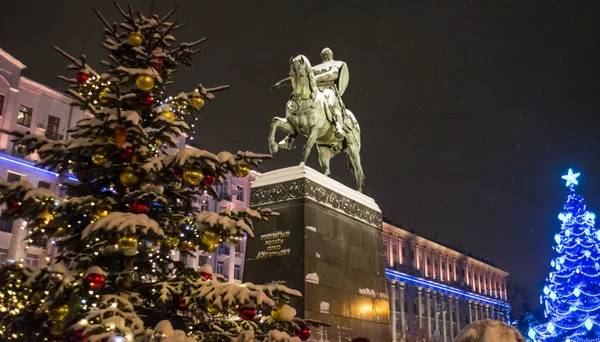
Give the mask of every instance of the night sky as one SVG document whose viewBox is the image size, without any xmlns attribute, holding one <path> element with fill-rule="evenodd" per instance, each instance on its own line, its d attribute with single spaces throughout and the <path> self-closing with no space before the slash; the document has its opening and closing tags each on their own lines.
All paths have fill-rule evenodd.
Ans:
<svg viewBox="0 0 600 342">
<path fill-rule="evenodd" d="M 548 273 L 554 235 L 560 226 L 557 217 L 568 191 L 561 177 L 570 166 L 581 173 L 579 190 L 592 211 L 600 211 L 600 159 L 598 126 L 600 111 L 600 25 L 600 1 L 480 1 L 476 0 L 434 1 L 345 0 L 263 1 L 233 0 L 226 1 L 180 0 L 180 12 L 173 18 L 189 25 L 175 34 L 178 40 L 191 40 L 205 36 L 209 38 L 191 70 L 179 69 L 171 92 L 188 91 L 201 82 L 206 86 L 229 84 L 233 87 L 203 108 L 196 138 L 201 147 L 212 151 L 245 149 L 257 152 L 268 152 L 267 135 L 272 116 L 282 116 L 289 91 L 270 92 L 268 87 L 288 74 L 288 58 L 303 53 L 316 65 L 322 48 L 329 45 L 336 59 L 347 61 L 352 79 L 343 99 L 361 123 L 363 144 L 362 157 L 367 180 L 365 193 L 377 200 L 385 215 L 427 237 L 436 234 L 440 240 L 490 260 L 511 273 L 511 279 L 530 290 L 534 302 Z M 66 87 L 55 75 L 66 73 L 67 60 L 50 49 L 55 44 L 74 55 L 85 53 L 99 72 L 103 70 L 98 62 L 107 54 L 100 44 L 102 26 L 91 9 L 96 6 L 110 22 L 121 19 L 109 0 L 66 0 L 48 1 L 20 0 L 3 3 L 0 25 L 0 46 L 29 67 L 24 75 L 60 90 Z M 275 159 L 264 164 L 266 171 L 299 163 L 301 150 L 279 152 Z M 333 177 L 354 187 L 344 156 L 339 155 L 333 163 Z M 155 10 L 163 15 L 170 8 L 172 1 L 156 0 Z M 151 2 L 137 0 L 132 3 L 147 13 Z M 316 150 L 308 165 L 318 168 Z"/>
</svg>

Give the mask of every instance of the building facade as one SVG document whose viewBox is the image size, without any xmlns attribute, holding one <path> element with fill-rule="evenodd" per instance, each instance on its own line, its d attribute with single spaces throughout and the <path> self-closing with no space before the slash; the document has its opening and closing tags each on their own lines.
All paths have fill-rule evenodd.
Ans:
<svg viewBox="0 0 600 342">
<path fill-rule="evenodd" d="M 34 186 L 43 187 L 54 191 L 57 195 L 61 195 L 57 174 L 36 166 L 35 162 L 39 159 L 36 154 L 25 156 L 20 155 L 12 142 L 12 137 L 8 133 L 13 131 L 30 132 L 54 140 L 68 139 L 68 128 L 74 127 L 78 121 L 86 115 L 83 111 L 70 106 L 71 99 L 62 93 L 22 76 L 22 71 L 27 67 L 0 48 L 0 177 L 8 182 L 27 181 Z M 0 220 L 0 261 L 20 262 L 33 265 L 44 265 L 50 261 L 52 253 L 52 245 L 45 240 L 26 242 L 27 233 L 24 229 L 25 225 L 22 220 Z M 232 281 L 241 282 L 246 239 L 237 247 L 232 247 L 224 243 L 213 253 L 199 253 L 182 261 L 190 266 L 197 267 L 205 263 L 211 264 L 213 270 L 225 276 Z M 216 186 L 216 190 L 221 199 L 217 200 L 207 195 L 197 205 L 203 210 L 219 211 L 225 208 L 232 208 L 248 207 L 250 186 L 259 174 L 252 172 L 248 177 L 239 178 L 228 175 L 225 182 Z M 187 147 L 185 137 L 181 137 L 179 144 L 182 148 Z M 173 258 L 182 258 L 176 253 Z"/>
<path fill-rule="evenodd" d="M 506 301 L 506 279 L 509 274 L 505 271 L 388 223 L 384 222 L 382 231 L 386 261 L 386 274 L 388 281 L 388 297 L 390 304 L 391 323 L 394 334 L 393 341 L 435 341 L 451 342 L 461 329 L 472 322 L 483 319 L 491 319 L 507 321 L 510 307 Z"/>
</svg>

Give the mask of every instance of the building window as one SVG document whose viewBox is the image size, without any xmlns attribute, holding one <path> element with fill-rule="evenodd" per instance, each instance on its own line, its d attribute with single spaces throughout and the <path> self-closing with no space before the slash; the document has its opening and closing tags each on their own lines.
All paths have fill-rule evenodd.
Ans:
<svg viewBox="0 0 600 342">
<path fill-rule="evenodd" d="M 28 253 L 25 261 L 26 265 L 38 266 L 39 261 L 38 255 Z"/>
<path fill-rule="evenodd" d="M 0 116 L 2 116 L 3 110 L 3 106 L 5 98 L 6 97 L 2 94 L 0 94 Z"/>
<path fill-rule="evenodd" d="M 0 248 L 0 262 L 3 262 L 7 260 L 8 258 L 8 254 L 9 250 L 4 248 Z"/>
<path fill-rule="evenodd" d="M 8 171 L 7 180 L 7 182 L 11 183 L 13 182 L 17 182 L 21 181 L 22 177 L 21 175 Z"/>
<path fill-rule="evenodd" d="M 244 199 L 244 188 L 242 186 L 238 186 L 238 192 L 237 199 L 238 201 L 242 201 L 243 203 Z"/>
<path fill-rule="evenodd" d="M 413 250 L 411 250 L 411 258 L 410 256 L 411 260 L 413 260 L 415 259 L 415 251 Z"/>
<path fill-rule="evenodd" d="M 53 140 L 57 140 L 63 138 L 59 136 L 60 118 L 50 115 L 48 117 L 48 124 L 47 126 L 45 135 L 47 139 Z"/>
<path fill-rule="evenodd" d="M 35 238 L 34 238 L 32 242 L 31 243 L 32 246 L 34 246 L 42 248 L 47 246 L 47 241 L 43 236 L 39 236 Z"/>
<path fill-rule="evenodd" d="M 216 269 L 216 273 L 221 274 L 223 274 L 224 268 L 224 262 L 222 261 L 217 261 Z"/>
<path fill-rule="evenodd" d="M 387 241 L 385 238 L 383 241 L 383 248 L 384 252 L 387 252 Z"/>
<path fill-rule="evenodd" d="M 203 202 L 201 202 L 199 207 L 200 211 L 206 211 L 210 210 L 208 208 L 208 201 L 204 200 L 201 201 Z"/>
<path fill-rule="evenodd" d="M 402 256 L 405 257 L 406 257 L 406 249 L 403 245 L 402 247 Z"/>
<path fill-rule="evenodd" d="M 38 184 L 38 188 L 48 189 L 50 190 L 52 186 L 52 184 L 47 182 L 41 181 L 39 181 Z"/>
<path fill-rule="evenodd" d="M 221 255 L 228 255 L 230 254 L 230 250 L 229 246 L 222 243 L 220 243 L 218 247 L 217 253 Z"/>
<path fill-rule="evenodd" d="M 397 247 L 396 242 L 392 242 L 392 250 L 394 258 L 395 259 L 397 255 Z"/>
<path fill-rule="evenodd" d="M 0 219 L 0 232 L 12 233 L 13 226 L 14 222 L 14 220 L 4 219 Z"/>
<path fill-rule="evenodd" d="M 445 262 L 442 262 L 442 268 L 444 271 L 446 267 L 445 266 Z"/>
<path fill-rule="evenodd" d="M 427 260 L 427 265 L 429 265 L 430 267 L 431 263 L 431 259 L 428 255 Z"/>
<path fill-rule="evenodd" d="M 235 248 L 235 252 L 240 253 L 241 253 L 241 243 L 239 246 L 238 244 Z"/>
<path fill-rule="evenodd" d="M 28 127 L 30 126 L 32 117 L 32 108 L 22 105 L 21 104 L 18 114 L 17 120 L 17 124 Z"/>
<path fill-rule="evenodd" d="M 219 194 L 227 194 L 228 192 L 228 183 L 227 179 L 224 179 L 222 183 L 218 185 L 218 190 Z"/>
<path fill-rule="evenodd" d="M 236 265 L 238 264 L 234 265 L 234 279 L 239 280 L 241 280 L 241 269 L 240 265 Z"/>
</svg>

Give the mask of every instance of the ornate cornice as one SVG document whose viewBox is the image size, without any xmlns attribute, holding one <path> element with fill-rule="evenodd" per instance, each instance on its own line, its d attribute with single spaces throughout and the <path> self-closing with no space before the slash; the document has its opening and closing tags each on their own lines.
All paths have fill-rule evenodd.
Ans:
<svg viewBox="0 0 600 342">
<path fill-rule="evenodd" d="M 250 205 L 255 206 L 260 206 L 300 198 L 306 198 L 362 221 L 381 230 L 382 216 L 381 212 L 377 211 L 340 194 L 309 179 L 303 178 L 260 187 L 252 188 Z"/>
</svg>

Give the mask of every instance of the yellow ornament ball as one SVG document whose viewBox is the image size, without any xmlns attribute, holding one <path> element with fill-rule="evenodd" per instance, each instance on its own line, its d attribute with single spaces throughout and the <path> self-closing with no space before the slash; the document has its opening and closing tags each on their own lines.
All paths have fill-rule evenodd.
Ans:
<svg viewBox="0 0 600 342">
<path fill-rule="evenodd" d="M 136 85 L 140 90 L 147 91 L 151 90 L 155 85 L 155 81 L 153 76 L 146 74 L 141 74 L 137 76 L 136 81 Z"/>
<path fill-rule="evenodd" d="M 192 241 L 188 240 L 183 240 L 179 246 L 179 250 L 182 251 L 192 251 L 196 249 L 196 245 Z"/>
<path fill-rule="evenodd" d="M 63 227 L 58 227 L 55 231 L 53 235 L 55 237 L 62 237 L 66 235 L 67 234 L 67 230 Z"/>
<path fill-rule="evenodd" d="M 212 245 L 207 245 L 206 249 L 204 250 L 207 252 L 211 253 L 217 250 L 218 246 L 218 244 L 214 244 Z"/>
<path fill-rule="evenodd" d="M 36 226 L 41 227 L 43 227 L 47 225 L 53 218 L 52 214 L 47 210 L 45 210 L 37 216 L 34 222 Z"/>
<path fill-rule="evenodd" d="M 205 102 L 203 97 L 199 96 L 193 96 L 189 101 L 190 104 L 193 108 L 198 109 L 202 108 L 203 107 Z"/>
<path fill-rule="evenodd" d="M 211 304 L 207 306 L 207 312 L 213 316 L 218 314 L 219 312 L 220 314 L 221 309 L 218 305 L 214 304 Z"/>
<path fill-rule="evenodd" d="M 235 173 L 237 177 L 245 177 L 249 174 L 250 170 L 250 167 L 245 163 L 235 164 Z"/>
<path fill-rule="evenodd" d="M 135 248 L 137 244 L 138 239 L 137 235 L 133 234 L 131 235 L 126 235 L 122 236 L 119 238 L 118 243 L 119 247 L 123 250 L 129 250 Z"/>
<path fill-rule="evenodd" d="M 179 238 L 173 236 L 169 236 L 164 239 L 164 244 L 167 248 L 172 249 L 176 248 L 179 244 Z"/>
<path fill-rule="evenodd" d="M 128 41 L 130 45 L 135 47 L 140 46 L 143 42 L 143 37 L 141 33 L 139 32 L 131 32 L 128 38 Z"/>
<path fill-rule="evenodd" d="M 192 186 L 196 186 L 201 182 L 203 175 L 202 171 L 198 168 L 192 167 L 193 168 L 188 168 L 184 170 L 182 177 L 184 182 L 188 185 Z"/>
<path fill-rule="evenodd" d="M 175 113 L 172 111 L 165 111 L 161 113 L 161 115 L 166 117 L 169 121 L 173 121 L 175 118 Z"/>
<path fill-rule="evenodd" d="M 135 172 L 134 168 L 130 166 L 121 171 L 120 178 L 121 183 L 127 187 L 131 187 L 134 186 L 139 183 L 139 178 Z"/>
<path fill-rule="evenodd" d="M 201 238 L 201 242 L 206 245 L 209 246 L 218 244 L 221 238 L 221 237 L 219 233 L 212 230 L 206 230 L 202 233 Z"/>
<path fill-rule="evenodd" d="M 101 165 L 105 164 L 108 160 L 107 156 L 105 151 L 98 151 L 92 154 L 92 162 L 97 165 Z"/>
<path fill-rule="evenodd" d="M 65 305 L 58 306 L 51 309 L 51 314 L 52 320 L 56 322 L 60 322 L 64 320 L 69 314 L 70 313 L 70 309 L 68 305 L 64 304 Z"/>
<path fill-rule="evenodd" d="M 107 209 L 109 208 L 97 208 L 97 209 L 92 215 L 92 219 L 95 221 L 99 220 L 101 218 L 108 216 L 108 214 L 111 212 Z"/>
</svg>

